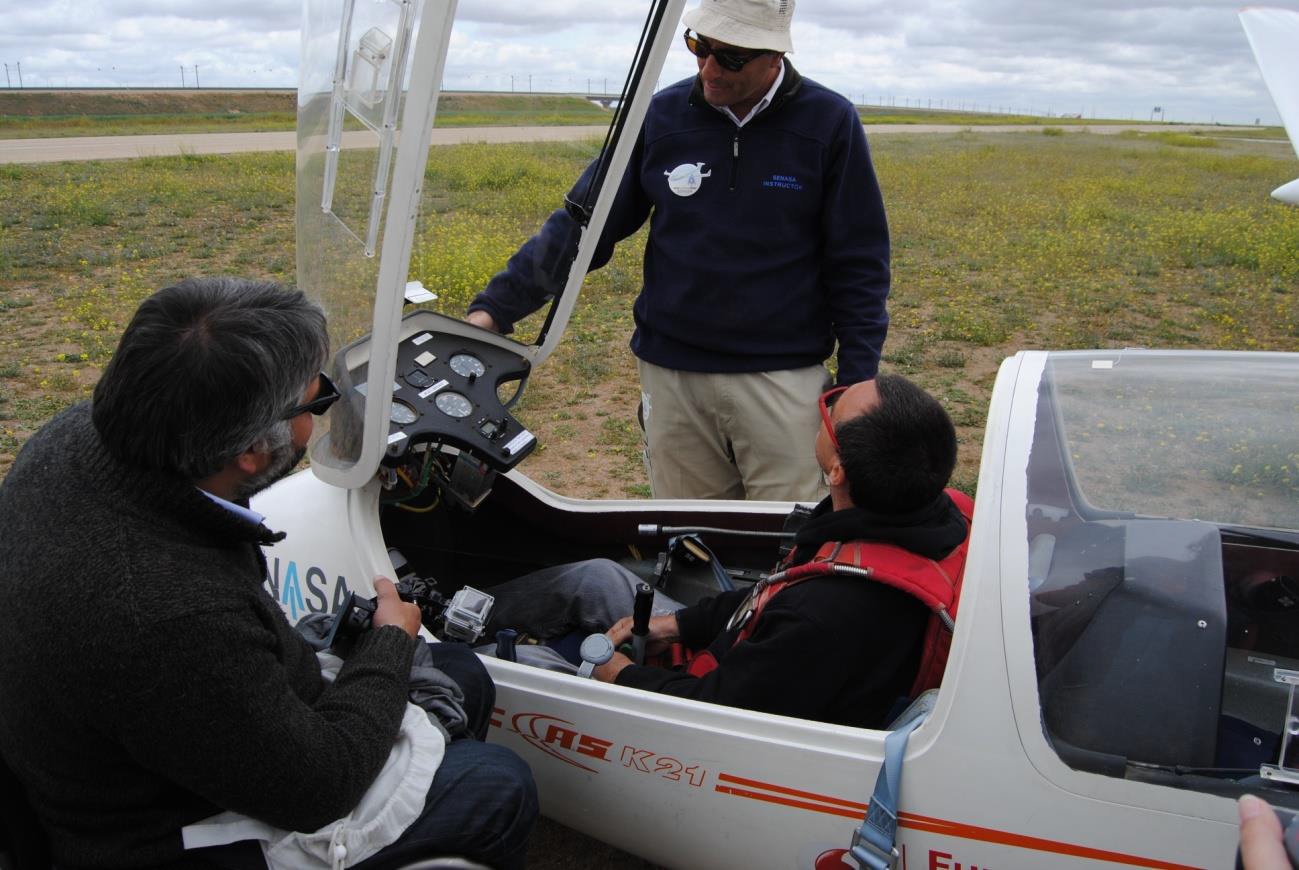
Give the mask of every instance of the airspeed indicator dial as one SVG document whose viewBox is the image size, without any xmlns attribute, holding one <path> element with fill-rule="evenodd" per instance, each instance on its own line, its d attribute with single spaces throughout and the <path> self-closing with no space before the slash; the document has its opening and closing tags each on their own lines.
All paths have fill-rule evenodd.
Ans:
<svg viewBox="0 0 1299 870">
<path fill-rule="evenodd" d="M 396 424 L 404 426 L 416 422 L 418 418 L 418 413 L 409 405 L 404 402 L 397 400 L 393 400 L 390 412 L 390 421 Z"/>
<path fill-rule="evenodd" d="M 456 373 L 465 377 L 478 377 L 485 374 L 485 367 L 482 361 L 475 356 L 465 353 L 452 355 L 448 363 L 451 369 Z"/>
<path fill-rule="evenodd" d="M 435 401 L 436 407 L 444 413 L 454 418 L 463 418 L 472 414 L 473 406 L 469 399 L 460 393 L 452 392 L 442 392 L 437 395 Z"/>
</svg>

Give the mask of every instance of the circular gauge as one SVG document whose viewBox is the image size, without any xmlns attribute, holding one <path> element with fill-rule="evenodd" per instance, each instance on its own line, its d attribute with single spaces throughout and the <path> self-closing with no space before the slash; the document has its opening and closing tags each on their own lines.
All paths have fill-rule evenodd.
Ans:
<svg viewBox="0 0 1299 870">
<path fill-rule="evenodd" d="M 485 374 L 485 367 L 481 360 L 471 354 L 461 353 L 452 356 L 449 361 L 450 368 L 456 373 L 465 377 L 478 377 Z"/>
<path fill-rule="evenodd" d="M 391 422 L 404 426 L 414 423 L 418 418 L 418 413 L 409 405 L 404 402 L 394 399 L 391 406 L 390 415 Z"/>
<path fill-rule="evenodd" d="M 413 387 L 417 389 L 422 389 L 434 383 L 434 379 L 427 374 L 423 369 L 416 368 L 405 375 L 405 380 Z"/>
<path fill-rule="evenodd" d="M 473 409 L 472 402 L 462 394 L 454 392 L 443 392 L 436 396 L 435 403 L 438 409 L 449 416 L 456 418 L 463 418 L 469 416 Z"/>
</svg>

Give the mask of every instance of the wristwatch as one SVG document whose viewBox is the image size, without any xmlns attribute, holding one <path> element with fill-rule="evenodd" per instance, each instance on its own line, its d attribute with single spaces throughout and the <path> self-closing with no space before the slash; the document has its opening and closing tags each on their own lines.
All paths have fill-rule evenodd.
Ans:
<svg viewBox="0 0 1299 870">
<path fill-rule="evenodd" d="M 605 634 L 595 633 L 586 637 L 581 644 L 579 651 L 583 662 L 578 671 L 578 676 L 584 678 L 592 677 L 595 667 L 607 663 L 613 656 L 615 650 L 612 642 Z"/>
</svg>

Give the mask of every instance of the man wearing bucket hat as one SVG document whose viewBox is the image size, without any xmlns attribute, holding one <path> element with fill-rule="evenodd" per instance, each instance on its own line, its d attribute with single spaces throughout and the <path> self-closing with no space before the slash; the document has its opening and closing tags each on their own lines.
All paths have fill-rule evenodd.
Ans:
<svg viewBox="0 0 1299 870">
<path fill-rule="evenodd" d="M 706 0 L 684 15 L 686 48 L 697 57 L 698 75 L 661 90 L 653 99 L 591 266 L 606 264 L 616 243 L 650 222 L 631 346 L 640 369 L 647 463 L 655 497 L 817 500 L 823 493 L 818 467 L 802 448 L 819 427 L 817 398 L 830 380 L 824 364 L 838 344 L 838 382 L 843 386 L 875 377 L 888 323 L 889 241 L 884 207 L 861 124 L 850 101 L 799 74 L 788 59 L 794 0 Z M 471 303 L 467 320 L 505 333 L 562 288 L 580 233 L 579 215 L 560 208 Z M 568 203 L 582 202 L 595 172 L 593 163 L 569 194 Z"/>
</svg>

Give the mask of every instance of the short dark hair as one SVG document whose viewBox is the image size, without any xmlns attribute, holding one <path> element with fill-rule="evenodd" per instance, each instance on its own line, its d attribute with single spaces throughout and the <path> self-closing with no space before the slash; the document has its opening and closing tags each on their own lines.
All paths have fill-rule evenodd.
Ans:
<svg viewBox="0 0 1299 870">
<path fill-rule="evenodd" d="M 856 506 L 875 513 L 892 514 L 916 510 L 932 502 L 947 485 L 956 462 L 956 436 L 952 421 L 940 403 L 923 389 L 900 375 L 884 374 L 876 378 L 880 403 L 868 412 L 842 422 L 834 428 L 840 446 L 839 457 L 847 478 L 850 498 Z"/>
<path fill-rule="evenodd" d="M 172 472 L 196 481 L 217 472 L 231 459 L 264 439 L 282 441 L 288 424 L 281 416 L 299 402 L 328 356 L 328 337 L 324 312 L 297 290 L 277 283 L 224 277 L 188 279 L 154 293 L 135 312 L 93 393 L 92 420 L 104 444 L 118 459 L 131 465 Z"/>
</svg>

